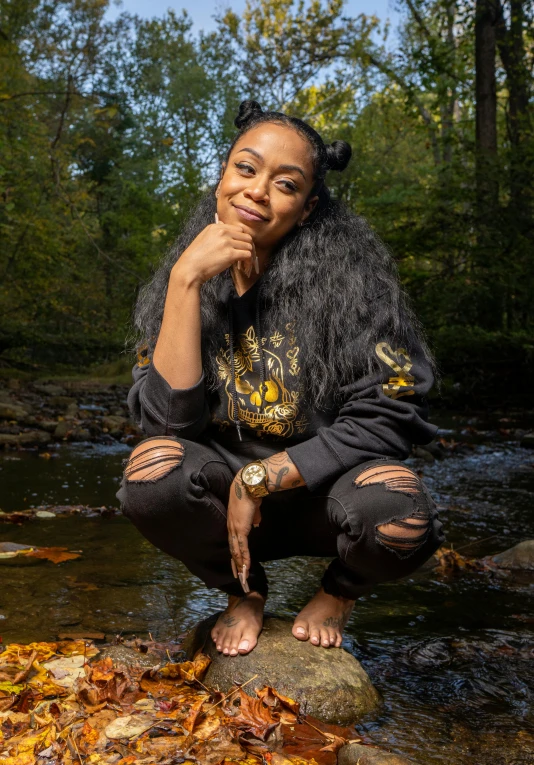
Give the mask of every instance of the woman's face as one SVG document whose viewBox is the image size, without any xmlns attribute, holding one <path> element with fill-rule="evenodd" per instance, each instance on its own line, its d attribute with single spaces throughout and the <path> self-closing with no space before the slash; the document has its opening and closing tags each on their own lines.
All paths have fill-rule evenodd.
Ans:
<svg viewBox="0 0 534 765">
<path fill-rule="evenodd" d="M 263 123 L 249 130 L 235 143 L 217 189 L 217 214 L 223 223 L 243 226 L 252 236 L 257 247 L 269 251 L 296 225 L 308 217 L 318 200 L 317 196 L 307 199 L 314 183 L 310 144 L 294 130 L 283 125 L 271 123 Z"/>
</svg>

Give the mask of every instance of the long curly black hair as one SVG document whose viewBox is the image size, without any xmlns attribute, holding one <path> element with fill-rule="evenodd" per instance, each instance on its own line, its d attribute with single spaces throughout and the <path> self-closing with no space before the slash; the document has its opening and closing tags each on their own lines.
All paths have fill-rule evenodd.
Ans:
<svg viewBox="0 0 534 765">
<path fill-rule="evenodd" d="M 333 198 L 324 181 L 328 170 L 343 170 L 351 158 L 351 146 L 343 140 L 327 145 L 312 127 L 300 119 L 278 112 L 262 110 L 257 101 L 242 101 L 234 123 L 238 131 L 226 154 L 226 163 L 236 142 L 246 132 L 260 123 L 268 122 L 285 125 L 299 132 L 310 144 L 314 169 L 314 184 L 309 196 L 319 195 L 318 202 L 303 226 L 297 226 L 282 239 L 272 253 L 263 276 L 262 297 L 262 324 L 265 332 L 292 324 L 301 350 L 299 355 L 302 398 L 316 409 L 323 408 L 328 399 L 337 401 L 340 387 L 365 374 L 371 374 L 379 367 L 374 349 L 379 340 L 410 348 L 417 342 L 437 375 L 435 363 L 426 343 L 422 329 L 401 286 L 393 257 L 387 247 L 364 219 Z M 140 291 L 134 316 L 137 346 L 147 346 L 151 357 L 160 330 L 170 272 L 179 257 L 205 227 L 213 222 L 216 210 L 215 183 L 205 194 L 190 215 L 181 233 L 169 250 L 149 283 Z M 210 390 L 219 386 L 216 356 L 228 331 L 227 311 L 221 297 L 232 277 L 228 269 L 205 282 L 201 288 L 202 356 L 206 382 Z"/>
</svg>

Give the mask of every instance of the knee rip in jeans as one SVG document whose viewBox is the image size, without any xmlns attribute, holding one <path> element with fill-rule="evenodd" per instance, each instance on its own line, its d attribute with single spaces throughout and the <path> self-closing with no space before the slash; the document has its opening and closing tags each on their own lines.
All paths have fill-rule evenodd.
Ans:
<svg viewBox="0 0 534 765">
<path fill-rule="evenodd" d="M 383 484 L 387 491 L 398 492 L 406 495 L 413 499 L 414 511 L 406 517 L 399 519 L 395 518 L 386 523 L 376 525 L 376 541 L 396 553 L 398 557 L 405 558 L 416 552 L 424 543 L 430 534 L 431 526 L 431 519 L 428 506 L 428 501 L 418 476 L 404 466 L 388 465 L 370 467 L 355 478 L 354 483 L 359 489 L 374 484 Z"/>
<path fill-rule="evenodd" d="M 184 446 L 175 440 L 170 438 L 161 437 L 142 442 L 135 447 L 128 460 L 124 472 L 125 479 L 130 482 L 154 482 L 165 476 L 182 463 L 184 454 Z"/>
</svg>

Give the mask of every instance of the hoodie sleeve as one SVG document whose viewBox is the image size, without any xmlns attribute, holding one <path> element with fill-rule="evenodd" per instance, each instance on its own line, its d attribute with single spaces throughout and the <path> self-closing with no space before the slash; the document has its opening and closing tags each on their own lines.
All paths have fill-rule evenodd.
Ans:
<svg viewBox="0 0 534 765">
<path fill-rule="evenodd" d="M 340 388 L 345 399 L 334 422 L 329 427 L 320 427 L 316 435 L 301 443 L 287 447 L 286 451 L 299 470 L 309 489 L 313 491 L 326 481 L 333 480 L 351 468 L 371 459 L 386 457 L 403 461 L 410 455 L 412 444 L 428 444 L 436 435 L 438 427 L 428 422 L 428 408 L 426 397 L 434 382 L 432 369 L 418 343 L 410 348 L 410 356 L 405 348 L 393 348 L 385 340 L 374 347 L 380 369 L 375 373 Z"/>
<path fill-rule="evenodd" d="M 134 383 L 128 394 L 127 401 L 131 416 L 147 436 L 166 435 L 180 436 L 190 439 L 198 437 L 206 427 L 210 419 L 210 415 L 205 386 L 204 373 L 194 386 L 184 389 L 173 389 L 157 370 L 152 360 L 147 356 L 140 355 L 138 363 L 133 367 L 132 374 Z"/>
</svg>

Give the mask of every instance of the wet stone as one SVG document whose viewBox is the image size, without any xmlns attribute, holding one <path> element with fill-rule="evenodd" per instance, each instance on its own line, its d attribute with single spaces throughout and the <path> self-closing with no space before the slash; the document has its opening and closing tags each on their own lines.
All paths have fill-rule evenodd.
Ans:
<svg viewBox="0 0 534 765">
<path fill-rule="evenodd" d="M 249 654 L 232 657 L 222 655 L 216 650 L 210 632 L 219 614 L 215 614 L 197 625 L 188 636 L 183 647 L 189 659 L 200 649 L 213 660 L 203 681 L 210 687 L 226 692 L 237 682 L 244 683 L 257 674 L 257 678 L 243 689 L 253 697 L 255 690 L 269 685 L 300 703 L 302 711 L 329 723 L 351 724 L 377 709 L 380 704 L 380 697 L 363 668 L 355 658 L 342 648 L 323 649 L 308 642 L 298 641 L 291 633 L 292 621 L 272 615 L 266 615 L 257 646 Z"/>
<path fill-rule="evenodd" d="M 108 657 L 112 659 L 115 666 L 122 665 L 129 670 L 137 668 L 152 668 L 160 663 L 160 658 L 155 654 L 149 652 L 145 654 L 123 645 L 113 645 L 102 648 L 97 660 L 103 659 Z"/>
<path fill-rule="evenodd" d="M 17 435 L 11 434 L 0 434 L 0 446 L 14 446 L 12 447 L 43 445 L 50 442 L 50 434 L 43 431 L 26 431 Z"/>
<path fill-rule="evenodd" d="M 52 396 L 49 401 L 50 405 L 59 409 L 66 409 L 72 406 L 77 407 L 77 401 L 75 398 L 67 396 L 60 395 L 58 396 Z"/>
<path fill-rule="evenodd" d="M 29 413 L 28 410 L 16 404 L 4 403 L 0 403 L 0 419 L 14 420 L 18 421 L 23 420 L 27 417 Z"/>
<path fill-rule="evenodd" d="M 340 748 L 338 755 L 337 765 L 410 765 L 411 761 L 392 753 L 385 752 L 375 748 L 358 744 L 348 744 Z"/>
<path fill-rule="evenodd" d="M 50 383 L 35 383 L 33 386 L 34 390 L 40 393 L 50 396 L 60 396 L 65 395 L 65 389 L 58 385 Z"/>
<path fill-rule="evenodd" d="M 501 553 L 496 555 L 491 558 L 492 562 L 501 568 L 515 570 L 534 570 L 534 540 L 526 540 Z"/>
</svg>

